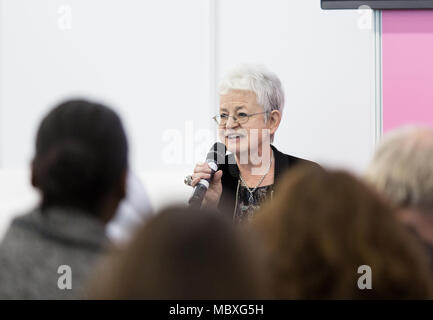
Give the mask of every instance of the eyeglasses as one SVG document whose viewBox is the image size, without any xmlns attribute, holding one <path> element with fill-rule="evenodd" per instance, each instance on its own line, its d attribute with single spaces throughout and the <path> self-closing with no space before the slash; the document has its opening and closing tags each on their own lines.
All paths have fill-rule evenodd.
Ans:
<svg viewBox="0 0 433 320">
<path fill-rule="evenodd" d="M 223 126 L 226 125 L 229 118 L 232 117 L 234 121 L 240 124 L 245 124 L 249 119 L 251 117 L 256 115 L 268 113 L 270 111 L 266 111 L 264 112 L 260 112 L 256 113 L 248 114 L 244 112 L 238 112 L 235 116 L 231 116 L 225 113 L 220 114 L 215 116 L 212 118 L 219 126 Z"/>
</svg>

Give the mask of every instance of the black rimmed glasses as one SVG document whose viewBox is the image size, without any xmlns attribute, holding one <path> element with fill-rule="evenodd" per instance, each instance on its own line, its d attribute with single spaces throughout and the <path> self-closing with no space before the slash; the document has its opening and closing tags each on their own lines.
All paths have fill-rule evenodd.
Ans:
<svg viewBox="0 0 433 320">
<path fill-rule="evenodd" d="M 264 112 L 260 112 L 256 113 L 248 114 L 244 112 L 238 112 L 236 115 L 232 116 L 226 113 L 224 113 L 217 115 L 212 118 L 219 126 L 223 126 L 227 124 L 229 118 L 232 117 L 234 122 L 236 122 L 240 124 L 245 124 L 249 119 L 251 117 L 256 115 L 268 113 L 270 111 L 266 111 Z"/>
</svg>

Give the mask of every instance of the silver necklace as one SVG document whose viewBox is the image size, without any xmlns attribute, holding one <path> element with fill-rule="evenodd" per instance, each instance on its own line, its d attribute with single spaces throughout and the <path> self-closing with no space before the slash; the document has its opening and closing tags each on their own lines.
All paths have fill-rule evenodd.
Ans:
<svg viewBox="0 0 433 320">
<path fill-rule="evenodd" d="M 272 164 L 273 156 L 273 151 L 272 149 L 272 153 L 268 168 L 266 172 L 261 178 L 258 184 L 251 190 L 245 182 L 240 173 L 239 171 L 239 175 L 240 179 L 243 184 L 247 189 L 250 195 L 248 200 L 251 204 L 254 200 L 253 194 L 256 190 L 261 184 L 266 176 L 268 174 Z"/>
</svg>

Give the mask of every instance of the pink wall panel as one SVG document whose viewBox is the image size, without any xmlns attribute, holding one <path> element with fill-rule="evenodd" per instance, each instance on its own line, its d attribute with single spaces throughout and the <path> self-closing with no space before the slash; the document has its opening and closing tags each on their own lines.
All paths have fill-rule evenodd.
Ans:
<svg viewBox="0 0 433 320">
<path fill-rule="evenodd" d="M 422 124 L 433 125 L 433 10 L 416 10 L 408 11 L 392 10 L 383 12 L 382 20 L 383 68 L 383 125 L 384 133 L 396 127 L 406 124 Z"/>
</svg>

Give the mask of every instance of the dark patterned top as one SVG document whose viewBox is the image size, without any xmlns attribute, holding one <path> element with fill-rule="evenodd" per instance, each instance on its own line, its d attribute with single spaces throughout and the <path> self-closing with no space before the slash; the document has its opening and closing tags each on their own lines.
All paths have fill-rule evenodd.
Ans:
<svg viewBox="0 0 433 320">
<path fill-rule="evenodd" d="M 254 213 L 269 196 L 270 198 L 273 191 L 273 185 L 270 185 L 257 188 L 253 193 L 252 196 L 248 190 L 244 185 L 240 185 L 239 188 L 236 211 L 234 217 L 235 222 L 243 222 L 251 220 L 254 215 Z"/>
</svg>

